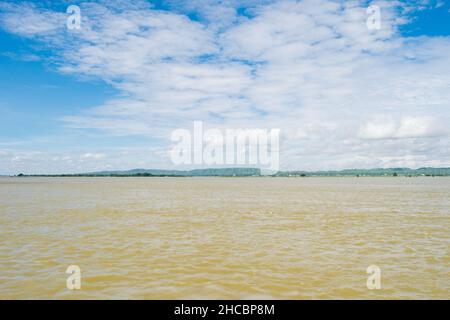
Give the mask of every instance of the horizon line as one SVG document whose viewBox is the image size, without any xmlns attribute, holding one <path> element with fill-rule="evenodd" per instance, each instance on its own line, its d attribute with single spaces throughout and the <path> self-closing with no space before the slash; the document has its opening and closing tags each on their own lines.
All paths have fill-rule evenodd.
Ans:
<svg viewBox="0 0 450 320">
<path fill-rule="evenodd" d="M 262 168 L 254 167 L 208 167 L 206 168 L 182 169 L 160 169 L 152 168 L 148 169 L 142 168 L 122 169 L 114 170 L 102 170 L 86 172 L 70 173 L 29 173 L 25 174 L 20 172 L 12 174 L 0 174 L 0 176 L 6 177 L 23 176 L 72 176 L 83 175 L 87 176 L 91 175 L 112 174 L 119 174 L 134 171 L 159 171 L 187 173 L 195 171 L 218 170 L 259 170 L 261 175 L 262 171 L 272 172 L 272 175 L 282 173 L 329 173 L 333 172 L 338 173 L 348 171 L 369 171 L 380 170 L 393 171 L 397 170 L 402 171 L 416 171 L 428 169 L 429 170 L 450 170 L 450 167 L 420 167 L 416 168 L 404 167 L 388 167 L 384 168 L 380 167 L 364 168 L 329 169 L 315 170 L 304 170 L 300 169 L 286 170 L 271 170 Z"/>
</svg>

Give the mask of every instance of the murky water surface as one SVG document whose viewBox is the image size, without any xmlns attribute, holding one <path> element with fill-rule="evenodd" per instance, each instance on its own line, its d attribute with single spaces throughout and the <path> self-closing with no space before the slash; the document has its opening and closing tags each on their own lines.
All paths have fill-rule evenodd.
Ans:
<svg viewBox="0 0 450 320">
<path fill-rule="evenodd" d="M 192 299 L 203 298 L 242 299 L 265 298 L 284 299 L 339 298 L 348 299 L 371 298 L 377 299 L 398 298 L 450 298 L 450 178 L 397 178 L 0 178 L 0 299 L 26 299 L 98 299 Z M 66 270 L 69 265 L 77 265 L 82 269 L 82 290 L 71 291 L 66 288 Z M 367 269 L 371 264 L 381 267 L 381 290 L 367 290 Z"/>
</svg>

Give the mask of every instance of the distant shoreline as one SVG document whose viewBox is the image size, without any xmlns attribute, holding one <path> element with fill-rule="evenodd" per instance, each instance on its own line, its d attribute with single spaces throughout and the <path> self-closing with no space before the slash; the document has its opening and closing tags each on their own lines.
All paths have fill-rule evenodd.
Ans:
<svg viewBox="0 0 450 320">
<path fill-rule="evenodd" d="M 183 171 L 179 170 L 140 169 L 122 171 L 104 171 L 87 173 L 71 174 L 25 174 L 9 175 L 9 177 L 423 177 L 437 177 L 450 176 L 450 168 L 421 168 L 417 169 L 403 168 L 395 168 L 355 169 L 350 169 L 335 171 L 281 171 L 264 174 L 260 168 L 212 168 L 208 169 L 199 169 Z M 7 175 L 2 177 L 8 177 Z"/>
<path fill-rule="evenodd" d="M 103 175 L 104 176 L 82 175 L 25 175 L 21 176 L 15 175 L 0 175 L 0 179 L 3 178 L 15 178 L 19 179 L 36 178 L 181 178 L 185 179 L 192 178 L 280 178 L 291 179 L 298 178 L 296 179 L 315 178 L 384 178 L 449 178 L 450 175 L 423 175 L 407 176 L 401 175 L 395 176 L 391 175 L 379 176 L 374 175 L 370 176 L 368 175 L 364 176 L 338 175 L 321 176 L 317 175 L 301 176 L 282 176 L 272 175 L 250 176 L 151 176 L 113 175 L 109 176 Z"/>
</svg>

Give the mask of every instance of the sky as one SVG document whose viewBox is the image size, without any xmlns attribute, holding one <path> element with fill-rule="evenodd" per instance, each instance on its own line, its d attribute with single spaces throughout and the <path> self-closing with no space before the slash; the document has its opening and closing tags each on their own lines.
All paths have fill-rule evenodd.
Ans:
<svg viewBox="0 0 450 320">
<path fill-rule="evenodd" d="M 0 1 L 0 174 L 18 174 L 71 173 L 139 168 L 184 169 L 174 166 L 170 161 L 171 133 L 178 128 L 192 128 L 193 121 L 202 121 L 209 128 L 277 128 L 281 129 L 280 162 L 281 170 L 323 170 L 352 168 L 433 167 L 450 167 L 450 1 L 432 0 L 398 1 L 342 1 L 320 0 L 285 1 L 255 0 L 190 0 L 127 1 L 119 0 L 77 1 Z M 79 5 L 81 17 L 80 29 L 69 29 L 66 22 L 70 15 L 65 10 L 71 5 Z M 368 8 L 371 4 L 380 7 L 380 29 L 367 28 Z"/>
</svg>

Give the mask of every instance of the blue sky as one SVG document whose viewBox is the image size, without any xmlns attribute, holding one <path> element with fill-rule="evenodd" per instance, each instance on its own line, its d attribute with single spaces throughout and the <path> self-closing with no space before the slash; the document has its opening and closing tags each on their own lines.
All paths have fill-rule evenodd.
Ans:
<svg viewBox="0 0 450 320">
<path fill-rule="evenodd" d="M 450 166 L 450 149 L 448 126 L 450 114 L 450 5 L 448 1 L 266 1 L 142 1 L 129 4 L 125 1 L 0 1 L 0 174 L 81 172 L 107 169 L 154 168 L 172 168 L 168 154 L 171 146 L 170 133 L 177 128 L 190 128 L 193 121 L 200 120 L 216 128 L 282 128 L 281 164 L 283 169 L 319 170 L 344 168 Z M 82 27 L 77 31 L 67 30 L 65 9 L 72 3 L 81 7 Z M 368 30 L 366 7 L 375 4 L 381 8 L 381 30 Z"/>
</svg>

